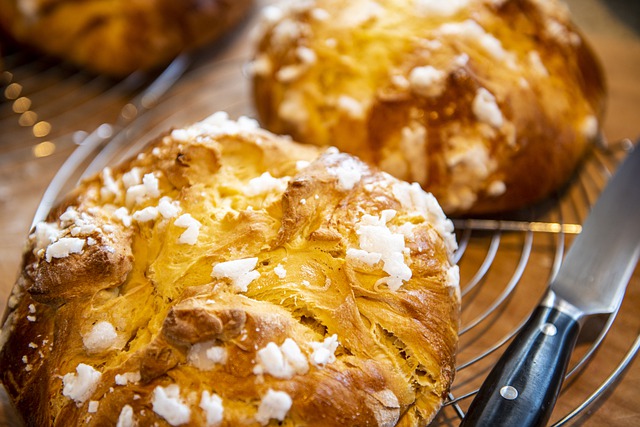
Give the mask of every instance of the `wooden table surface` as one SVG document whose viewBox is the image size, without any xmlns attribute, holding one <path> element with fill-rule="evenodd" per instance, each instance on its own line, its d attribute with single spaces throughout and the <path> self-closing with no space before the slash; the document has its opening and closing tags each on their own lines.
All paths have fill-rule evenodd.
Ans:
<svg viewBox="0 0 640 427">
<path fill-rule="evenodd" d="M 108 139 L 116 134 L 115 145 L 124 134 L 126 141 L 145 141 L 168 127 L 201 119 L 218 110 L 227 110 L 231 116 L 254 115 L 249 96 L 249 84 L 242 70 L 251 51 L 249 32 L 256 21 L 254 16 L 226 40 L 190 59 L 189 67 L 159 100 L 134 98 L 149 84 L 145 79 L 116 85 L 111 81 L 69 72 L 48 60 L 35 66 L 19 52 L 5 58 L 6 69 L 0 80 L 5 98 L 0 97 L 0 251 L 0 304 L 4 308 L 19 267 L 21 249 L 44 191 L 60 167 L 76 148 L 72 138 L 87 134 L 103 125 L 99 134 Z M 544 290 L 544 286 L 554 268 L 554 260 L 560 244 L 570 245 L 570 235 L 562 241 L 554 234 L 517 232 L 481 233 L 474 230 L 467 241 L 462 227 L 457 236 L 467 244 L 460 261 L 462 289 L 468 286 L 497 240 L 498 249 L 489 269 L 477 286 L 464 296 L 463 327 L 467 326 L 491 306 L 510 285 L 514 284 L 514 291 L 479 324 L 462 335 L 458 360 L 460 366 L 469 361 L 506 336 L 524 319 Z M 637 2 L 597 0 L 570 0 L 576 19 L 602 61 L 607 78 L 609 97 L 604 133 L 609 141 L 640 138 L 640 7 Z M 640 274 L 637 268 L 619 314 L 602 344 L 582 369 L 567 381 L 552 417 L 554 423 L 587 399 L 619 364 L 640 333 Z M 634 360 L 604 394 L 571 422 L 586 426 L 640 426 L 640 362 Z M 623 153 L 617 149 L 612 156 L 600 153 L 586 164 L 581 172 L 577 190 L 570 189 L 559 204 L 569 203 L 574 207 L 564 221 L 580 223 L 603 183 L 595 176 L 601 162 L 613 168 Z M 452 390 L 453 397 L 460 397 L 476 389 L 504 347 L 500 347 L 496 352 L 459 371 Z M 0 426 L 18 425 L 4 394 L 0 391 Z M 459 425 L 460 416 L 451 404 L 441 412 L 433 425 Z M 27 110 L 38 114 L 37 119 L 22 126 L 18 122 L 25 117 L 24 107 L 16 106 L 16 99 L 32 96 Z M 590 337 L 586 337 L 575 354 L 574 363 L 589 349 Z M 66 99 L 64 108 L 58 104 L 61 92 L 74 94 L 77 99 Z M 464 411 L 472 399 L 466 398 L 459 401 L 459 409 Z M 136 105 L 137 117 L 131 115 L 131 105 Z M 584 179 L 591 182 L 585 190 Z"/>
</svg>

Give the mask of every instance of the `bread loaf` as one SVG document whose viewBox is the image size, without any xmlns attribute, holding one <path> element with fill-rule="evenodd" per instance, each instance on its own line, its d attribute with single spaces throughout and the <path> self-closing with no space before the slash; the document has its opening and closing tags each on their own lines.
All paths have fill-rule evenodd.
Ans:
<svg viewBox="0 0 640 427">
<path fill-rule="evenodd" d="M 452 227 L 433 196 L 336 150 L 298 144 L 257 128 L 257 123 L 247 118 L 231 121 L 222 112 L 199 123 L 166 133 L 136 157 L 84 181 L 30 235 L 23 268 L 10 299 L 0 339 L 0 378 L 28 426 L 172 425 L 403 426 L 426 425 L 440 407 L 453 379 L 460 303 L 458 269 L 451 258 L 457 245 Z"/>
<path fill-rule="evenodd" d="M 268 7 L 257 33 L 255 58 L 251 66 L 256 106 L 262 125 L 275 132 L 291 134 L 298 141 L 321 145 L 332 144 L 406 181 L 417 182 L 434 194 L 447 214 L 455 215 L 492 213 L 520 208 L 545 198 L 568 180 L 590 142 L 597 138 L 603 116 L 605 96 L 604 80 L 595 56 L 570 19 L 569 11 L 556 0 L 461 0 L 442 2 L 431 0 L 313 0 Z"/>
<path fill-rule="evenodd" d="M 165 64 L 182 52 L 192 50 L 217 39 L 225 34 L 245 16 L 253 4 L 253 0 L 115 0 L 111 1 L 89 0 L 82 1 L 64 0 L 0 0 L 0 26 L 17 41 L 31 46 L 42 52 L 65 59 L 78 66 L 95 72 L 119 77 L 127 75 L 137 70 L 146 70 Z"/>
</svg>

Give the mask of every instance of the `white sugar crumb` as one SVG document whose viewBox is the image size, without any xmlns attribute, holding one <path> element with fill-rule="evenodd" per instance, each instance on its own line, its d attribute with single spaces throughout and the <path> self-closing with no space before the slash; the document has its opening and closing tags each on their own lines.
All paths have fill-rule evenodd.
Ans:
<svg viewBox="0 0 640 427">
<path fill-rule="evenodd" d="M 592 115 L 587 115 L 583 120 L 580 125 L 580 129 L 585 138 L 592 139 L 596 137 L 598 133 L 599 127 L 598 121 L 596 117 Z"/>
<path fill-rule="evenodd" d="M 489 185 L 487 189 L 487 194 L 494 197 L 500 196 L 506 192 L 506 185 L 503 181 L 495 180 L 497 181 L 492 181 Z"/>
<path fill-rule="evenodd" d="M 160 196 L 159 186 L 159 182 L 156 176 L 152 173 L 144 174 L 143 180 L 143 184 L 146 190 L 146 193 L 150 196 L 156 198 Z"/>
<path fill-rule="evenodd" d="M 283 67 L 277 72 L 275 76 L 278 81 L 283 83 L 292 82 L 296 80 L 304 74 L 308 67 L 301 65 L 289 65 Z"/>
<path fill-rule="evenodd" d="M 88 413 L 93 413 L 97 412 L 99 405 L 99 401 L 91 400 L 88 405 L 88 410 L 87 408 Z"/>
<path fill-rule="evenodd" d="M 347 260 L 355 260 L 361 262 L 370 266 L 373 266 L 379 262 L 382 258 L 382 254 L 378 253 L 372 253 L 361 249 L 349 248 L 346 252 Z"/>
<path fill-rule="evenodd" d="M 433 195 L 424 191 L 417 183 L 410 184 L 405 182 L 398 181 L 393 184 L 392 191 L 394 196 L 401 204 L 403 208 L 414 213 L 420 214 L 432 226 L 445 242 L 450 262 L 453 260 L 453 254 L 457 247 L 457 243 L 455 239 L 453 223 L 447 218 L 442 209 Z"/>
<path fill-rule="evenodd" d="M 405 262 L 404 257 L 405 244 L 404 235 L 399 233 L 393 233 L 386 224 L 396 215 L 396 211 L 392 210 L 384 210 L 379 217 L 366 214 L 361 218 L 360 222 L 356 224 L 356 232 L 359 237 L 359 248 L 362 252 L 351 251 L 350 258 L 356 257 L 358 260 L 367 261 L 371 261 L 379 257 L 382 264 L 382 270 L 390 276 L 379 279 L 379 283 L 386 283 L 389 288 L 393 291 L 397 290 L 407 281 L 412 277 L 412 272 Z"/>
<path fill-rule="evenodd" d="M 310 342 L 309 345 L 314 349 L 309 359 L 314 366 L 323 366 L 336 361 L 335 352 L 339 344 L 337 334 L 333 334 L 322 342 Z"/>
<path fill-rule="evenodd" d="M 133 168 L 129 173 L 129 178 L 127 178 L 125 186 L 127 186 L 125 201 L 126 206 L 130 207 L 137 203 L 141 203 L 145 198 L 149 197 L 156 198 L 160 196 L 159 185 L 159 181 L 153 173 L 147 173 L 140 180 L 138 168 Z M 123 182 L 125 181 L 125 177 L 127 174 L 123 174 Z"/>
<path fill-rule="evenodd" d="M 277 419 L 275 420 L 283 421 L 290 409 L 293 403 L 291 397 L 285 392 L 269 389 L 263 398 L 258 409 L 258 411 L 255 417 L 256 421 L 263 425 L 267 425 L 270 419 Z"/>
<path fill-rule="evenodd" d="M 281 193 L 286 190 L 289 179 L 289 177 L 279 178 L 275 178 L 267 171 L 258 177 L 251 179 L 245 189 L 245 194 L 249 196 L 255 196 L 274 191 Z"/>
<path fill-rule="evenodd" d="M 152 221 L 158 218 L 159 214 L 157 208 L 152 206 L 149 206 L 141 210 L 134 212 L 132 216 L 133 220 L 138 221 L 136 222 L 143 223 Z"/>
<path fill-rule="evenodd" d="M 233 286 L 237 292 L 246 292 L 249 284 L 260 276 L 259 272 L 254 270 L 258 260 L 258 258 L 254 257 L 224 262 L 216 264 L 213 268 L 212 277 L 219 279 L 225 278 L 230 279 Z"/>
<path fill-rule="evenodd" d="M 318 7 L 311 9 L 310 14 L 311 18 L 317 21 L 324 21 L 328 20 L 331 16 L 329 12 L 326 10 Z"/>
<path fill-rule="evenodd" d="M 414 0 L 414 5 L 417 13 L 423 16 L 427 16 L 436 15 L 444 17 L 452 16 L 469 4 L 469 0 Z"/>
<path fill-rule="evenodd" d="M 120 195 L 121 191 L 117 183 L 113 178 L 111 169 L 109 167 L 105 167 L 101 173 L 102 185 L 100 190 L 100 194 L 103 199 L 110 200 Z"/>
<path fill-rule="evenodd" d="M 459 271 L 459 267 L 456 265 L 450 267 L 447 271 L 447 275 L 445 279 L 445 286 L 451 287 L 455 287 L 455 288 L 459 287 L 460 276 Z"/>
<path fill-rule="evenodd" d="M 205 342 L 197 343 L 191 346 L 187 355 L 187 359 L 188 363 L 197 368 L 205 371 L 212 370 L 216 365 L 225 363 L 227 359 L 227 352 L 225 347 L 215 345 L 215 341 L 207 341 Z"/>
<path fill-rule="evenodd" d="M 420 66 L 412 69 L 409 75 L 408 81 L 413 91 L 420 95 L 428 97 L 436 97 L 442 94 L 445 88 L 444 84 L 448 74 L 431 66 Z"/>
<path fill-rule="evenodd" d="M 501 42 L 492 35 L 486 32 L 476 21 L 470 19 L 462 22 L 444 24 L 439 28 L 439 32 L 443 35 L 457 37 L 472 41 L 478 44 L 491 56 L 496 60 L 505 61 L 513 60 L 513 55 L 508 54 L 503 48 Z"/>
<path fill-rule="evenodd" d="M 197 241 L 199 234 L 200 229 L 202 225 L 198 220 L 194 219 L 191 215 L 187 213 L 182 215 L 175 220 L 174 224 L 179 227 L 187 229 L 179 236 L 178 241 L 179 243 L 184 244 L 194 245 Z"/>
<path fill-rule="evenodd" d="M 132 383 L 136 383 L 140 381 L 141 379 L 141 373 L 138 371 L 134 372 L 127 372 L 123 374 L 116 374 L 115 377 L 115 383 L 118 385 L 126 385 L 131 382 Z"/>
<path fill-rule="evenodd" d="M 303 170 L 304 169 L 309 166 L 310 162 L 308 161 L 303 160 L 300 160 L 296 161 L 296 170 L 299 171 Z"/>
<path fill-rule="evenodd" d="M 113 214 L 115 218 L 119 219 L 125 227 L 129 227 L 132 223 L 132 219 L 127 208 L 125 207 L 121 207 L 117 209 L 116 209 Z"/>
<path fill-rule="evenodd" d="M 118 335 L 113 325 L 106 321 L 102 321 L 95 324 L 89 332 L 82 337 L 84 346 L 88 353 L 92 354 L 95 353 L 101 353 L 112 348 L 116 342 Z"/>
<path fill-rule="evenodd" d="M 500 128 L 504 121 L 501 110 L 497 104 L 494 95 L 484 88 L 479 88 L 473 101 L 472 106 L 473 112 L 479 121 L 489 124 L 496 128 Z"/>
<path fill-rule="evenodd" d="M 248 72 L 252 75 L 261 76 L 267 76 L 273 72 L 273 64 L 271 60 L 267 54 L 260 54 L 250 63 Z"/>
<path fill-rule="evenodd" d="M 358 161 L 351 157 L 341 156 L 338 164 L 327 168 L 328 173 L 338 178 L 338 186 L 340 189 L 345 191 L 353 189 L 356 184 L 362 179 L 363 171 L 363 166 Z"/>
<path fill-rule="evenodd" d="M 295 375 L 308 373 L 309 366 L 306 358 L 295 341 L 288 337 L 280 347 L 272 341 L 256 353 L 257 358 L 257 362 L 253 370 L 256 375 L 267 374 L 280 379 L 290 379 Z"/>
<path fill-rule="evenodd" d="M 545 77 L 550 75 L 549 74 L 547 69 L 544 65 L 538 52 L 534 50 L 528 53 L 528 58 L 533 70 L 538 74 Z"/>
<path fill-rule="evenodd" d="M 222 422 L 223 418 L 224 410 L 221 398 L 216 394 L 211 394 L 206 390 L 202 392 L 199 406 L 205 413 L 207 425 L 209 427 L 213 427 L 218 425 Z"/>
<path fill-rule="evenodd" d="M 31 236 L 34 241 L 34 254 L 44 249 L 52 243 L 56 241 L 60 236 L 60 230 L 57 224 L 53 224 L 45 222 L 40 222 L 36 224 L 34 232 Z"/>
<path fill-rule="evenodd" d="M 317 56 L 314 50 L 303 46 L 299 46 L 296 50 L 296 55 L 301 62 L 305 64 L 314 64 L 317 60 Z"/>
<path fill-rule="evenodd" d="M 343 95 L 338 96 L 337 104 L 338 110 L 345 113 L 349 117 L 353 119 L 359 120 L 364 118 L 365 114 L 365 110 L 361 102 L 349 96 Z"/>
<path fill-rule="evenodd" d="M 279 264 L 274 268 L 274 272 L 280 279 L 284 279 L 286 277 L 287 273 L 286 269 L 280 264 Z"/>
<path fill-rule="evenodd" d="M 134 427 L 135 425 L 133 409 L 130 405 L 124 405 L 121 411 L 117 422 L 116 427 Z"/>
<path fill-rule="evenodd" d="M 164 418 L 167 422 L 173 426 L 176 426 L 190 422 L 191 411 L 189 407 L 184 403 L 180 397 L 180 386 L 173 384 L 166 387 L 158 386 L 153 390 L 153 396 L 152 403 L 154 412 Z"/>
<path fill-rule="evenodd" d="M 142 183 L 142 179 L 140 173 L 140 168 L 134 167 L 129 171 L 123 174 L 121 179 L 125 188 L 127 189 L 134 186 Z"/>
<path fill-rule="evenodd" d="M 26 317 L 29 322 L 35 322 L 36 320 L 36 316 L 33 316 L 30 315 L 26 316 Z"/>
<path fill-rule="evenodd" d="M 46 262 L 51 262 L 52 258 L 65 258 L 72 254 L 77 254 L 82 253 L 85 243 L 84 239 L 73 237 L 63 237 L 48 246 L 45 255 Z"/>
<path fill-rule="evenodd" d="M 208 139 L 225 134 L 230 135 L 235 135 L 247 131 L 255 131 L 259 129 L 259 125 L 256 120 L 245 117 L 240 117 L 236 120 L 231 120 L 226 112 L 220 111 L 184 129 L 172 130 L 171 137 L 177 141 L 185 141 L 198 140 L 202 138 Z"/>
<path fill-rule="evenodd" d="M 412 120 L 409 126 L 402 127 L 400 146 L 405 159 L 410 159 L 411 163 L 411 175 L 412 179 L 421 182 L 427 182 L 428 178 L 428 169 L 426 152 L 427 136 L 427 128 L 416 120 Z"/>
<path fill-rule="evenodd" d="M 160 199 L 157 208 L 159 213 L 166 219 L 172 218 L 177 216 L 181 209 L 178 201 L 172 201 L 169 197 L 165 196 Z"/>
<path fill-rule="evenodd" d="M 76 368 L 76 374 L 72 373 L 65 374 L 62 379 L 63 383 L 63 395 L 73 400 L 78 404 L 84 403 L 88 399 L 89 399 L 96 389 L 102 374 L 91 366 L 81 363 Z"/>
<path fill-rule="evenodd" d="M 36 313 L 36 309 L 34 304 L 29 304 L 28 308 L 29 312 L 29 313 L 33 314 Z"/>
</svg>

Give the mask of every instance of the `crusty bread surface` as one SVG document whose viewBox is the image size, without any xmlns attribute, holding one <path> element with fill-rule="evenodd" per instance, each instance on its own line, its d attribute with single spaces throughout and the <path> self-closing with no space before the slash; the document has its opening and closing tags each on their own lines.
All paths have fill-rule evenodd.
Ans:
<svg viewBox="0 0 640 427">
<path fill-rule="evenodd" d="M 0 0 L 0 26 L 17 41 L 33 47 L 40 51 L 66 60 L 80 67 L 97 73 L 121 77 L 138 70 L 148 70 L 165 64 L 182 52 L 198 48 L 223 36 L 247 14 L 253 4 L 253 0 L 90 0 L 85 1 L 63 0 Z"/>
<path fill-rule="evenodd" d="M 483 214 L 516 209 L 537 202 L 560 188 L 570 177 L 591 141 L 597 139 L 604 112 L 605 88 L 601 69 L 589 45 L 572 23 L 568 9 L 556 0 L 460 0 L 444 2 L 425 0 L 312 0 L 271 6 L 264 10 L 264 18 L 256 32 L 255 57 L 251 66 L 255 103 L 262 125 L 273 132 L 291 134 L 297 141 L 322 145 L 335 141 L 340 150 L 352 153 L 403 180 L 417 182 L 436 196 L 446 213 L 453 215 Z"/>
<path fill-rule="evenodd" d="M 28 426 L 180 425 L 203 426 L 273 425 L 296 426 L 414 426 L 427 424 L 439 409 L 453 379 L 460 304 L 458 268 L 452 260 L 456 244 L 453 227 L 432 195 L 337 150 L 299 144 L 260 129 L 252 119 L 229 120 L 225 113 L 217 113 L 202 122 L 163 134 L 138 156 L 82 182 L 30 235 L 22 269 L 9 302 L 0 339 L 0 379 Z"/>
</svg>

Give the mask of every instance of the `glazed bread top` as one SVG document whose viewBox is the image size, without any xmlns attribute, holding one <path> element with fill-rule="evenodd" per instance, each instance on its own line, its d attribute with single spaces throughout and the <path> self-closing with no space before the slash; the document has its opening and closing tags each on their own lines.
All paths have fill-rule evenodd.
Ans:
<svg viewBox="0 0 640 427">
<path fill-rule="evenodd" d="M 257 128 L 257 123 L 249 119 L 230 120 L 220 112 L 197 124 L 165 134 L 134 159 L 87 179 L 32 232 L 22 272 L 14 288 L 0 339 L 0 378 L 28 425 L 213 425 L 362 426 L 425 425 L 439 409 L 453 378 L 460 304 L 458 269 L 451 260 L 456 246 L 453 228 L 433 196 L 336 150 L 298 144 Z"/>
<path fill-rule="evenodd" d="M 256 35 L 256 52 L 252 67 L 255 103 L 263 126 L 275 132 L 291 134 L 297 141 L 322 145 L 332 144 L 408 182 L 418 182 L 435 196 L 448 214 L 474 214 L 516 209 L 544 198 L 568 180 L 589 143 L 597 137 L 604 110 L 605 90 L 601 69 L 588 45 L 572 23 L 567 8 L 556 0 L 461 0 L 442 2 L 427 0 L 312 0 L 300 2 L 287 2 L 266 8 Z"/>
</svg>

